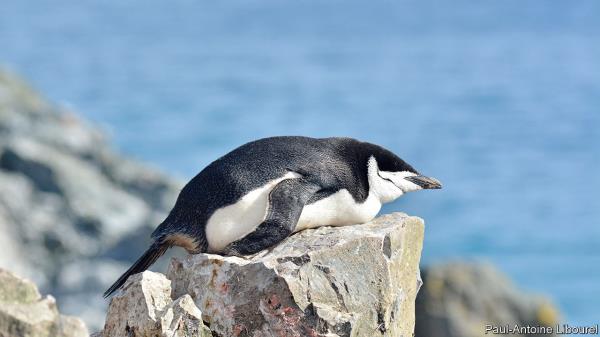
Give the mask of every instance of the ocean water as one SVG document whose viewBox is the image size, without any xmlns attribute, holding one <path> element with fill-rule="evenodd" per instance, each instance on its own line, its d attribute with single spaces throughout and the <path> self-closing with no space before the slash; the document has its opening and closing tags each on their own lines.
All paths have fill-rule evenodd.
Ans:
<svg viewBox="0 0 600 337">
<path fill-rule="evenodd" d="M 349 136 L 385 145 L 424 173 L 442 180 L 445 189 L 411 194 L 384 208 L 384 212 L 401 210 L 427 220 L 423 264 L 462 258 L 490 260 L 513 278 L 520 288 L 552 296 L 570 323 L 598 323 L 600 312 L 600 80 L 600 4 L 596 1 L 323 1 L 99 1 L 39 0 L 35 1 L 4 1 L 0 7 L 0 63 L 23 75 L 51 99 L 72 108 L 110 131 L 118 149 L 186 180 L 217 157 L 249 140 L 272 135 Z"/>
</svg>

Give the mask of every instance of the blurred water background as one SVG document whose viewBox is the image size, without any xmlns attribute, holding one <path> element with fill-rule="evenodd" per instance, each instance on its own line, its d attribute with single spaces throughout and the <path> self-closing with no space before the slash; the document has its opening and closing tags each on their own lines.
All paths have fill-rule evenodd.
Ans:
<svg viewBox="0 0 600 337">
<path fill-rule="evenodd" d="M 28 78 L 51 99 L 70 106 L 111 132 L 119 149 L 186 180 L 217 157 L 249 140 L 273 135 L 350 136 L 387 146 L 424 173 L 438 178 L 445 184 L 442 191 L 414 193 L 386 207 L 384 211 L 400 210 L 423 217 L 427 223 L 423 264 L 460 258 L 481 258 L 493 261 L 522 287 L 551 295 L 572 323 L 596 323 L 600 313 L 600 204 L 597 192 L 600 187 L 600 3 L 593 1 L 417 1 L 403 2 L 381 1 L 216 1 L 91 1 L 41 0 L 34 1 L 4 1 L 0 7 L 0 62 Z"/>
</svg>

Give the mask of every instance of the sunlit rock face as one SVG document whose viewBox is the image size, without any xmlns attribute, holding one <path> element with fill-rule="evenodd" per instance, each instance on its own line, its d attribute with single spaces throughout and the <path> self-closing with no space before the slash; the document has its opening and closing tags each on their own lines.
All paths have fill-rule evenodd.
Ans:
<svg viewBox="0 0 600 337">
<path fill-rule="evenodd" d="M 424 225 L 421 219 L 397 213 L 378 218 L 367 224 L 336 228 L 328 227 L 302 231 L 284 241 L 272 250 L 249 259 L 206 254 L 200 254 L 173 261 L 167 276 L 172 281 L 173 299 L 189 293 L 202 313 L 203 319 L 218 336 L 411 336 L 413 332 L 415 296 L 421 283 L 418 269 L 423 238 Z"/>
<path fill-rule="evenodd" d="M 129 278 L 122 290 L 111 299 L 104 328 L 97 336 L 108 337 L 119 337 L 123 336 L 140 337 L 212 337 L 211 331 L 203 324 L 201 312 L 195 305 L 191 297 L 186 294 L 173 301 L 171 297 L 171 283 L 163 274 L 146 271 Z"/>
</svg>

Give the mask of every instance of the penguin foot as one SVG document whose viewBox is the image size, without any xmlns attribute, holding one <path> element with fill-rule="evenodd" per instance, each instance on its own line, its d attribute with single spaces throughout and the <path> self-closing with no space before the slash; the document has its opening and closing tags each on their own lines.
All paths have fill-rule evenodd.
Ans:
<svg viewBox="0 0 600 337">
<path fill-rule="evenodd" d="M 247 252 L 243 249 L 235 245 L 235 243 L 232 243 L 225 247 L 221 253 L 221 255 L 228 256 L 234 256 L 250 260 L 256 258 L 261 257 L 268 254 L 272 251 L 274 247 L 266 248 L 268 249 L 261 250 L 255 253 Z"/>
<path fill-rule="evenodd" d="M 251 259 L 258 258 L 260 258 L 270 253 L 273 249 L 273 247 L 258 252 L 250 256 Z"/>
<path fill-rule="evenodd" d="M 235 256 L 239 257 L 246 258 L 246 255 L 242 253 L 241 249 L 237 246 L 235 242 L 233 243 L 232 243 L 227 246 L 222 250 L 221 255 L 228 256 Z"/>
</svg>

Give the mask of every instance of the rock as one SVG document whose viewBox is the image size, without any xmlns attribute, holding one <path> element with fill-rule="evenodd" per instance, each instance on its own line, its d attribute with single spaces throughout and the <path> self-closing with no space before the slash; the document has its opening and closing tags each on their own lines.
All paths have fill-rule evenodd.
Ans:
<svg viewBox="0 0 600 337">
<path fill-rule="evenodd" d="M 203 324 L 201 312 L 195 305 L 190 295 L 185 295 L 174 301 L 171 300 L 171 282 L 162 274 L 147 271 L 130 277 L 120 292 L 112 298 L 107 315 L 102 337 L 118 337 L 122 336 L 137 337 L 194 337 L 198 336 L 205 337 L 211 337 L 211 331 Z"/>
<path fill-rule="evenodd" d="M 477 337 L 485 335 L 486 326 L 503 326 L 508 325 L 512 327 L 516 324 L 520 326 L 538 326 L 555 327 L 559 320 L 558 310 L 547 298 L 540 296 L 527 294 L 517 290 L 507 278 L 492 266 L 488 264 L 473 264 L 456 262 L 447 264 L 428 267 L 423 272 L 424 285 L 417 298 L 416 307 L 416 326 L 415 331 L 417 337 L 441 336 L 455 337 Z"/>
<path fill-rule="evenodd" d="M 290 237 L 269 252 L 248 259 L 207 254 L 191 255 L 184 260 L 173 260 L 167 276 L 172 282 L 172 297 L 177 298 L 186 294 L 190 294 L 212 331 L 221 336 L 411 336 L 414 328 L 414 300 L 421 283 L 418 269 L 423 238 L 424 225 L 421 219 L 397 213 L 380 217 L 367 224 L 343 227 L 325 227 L 302 231 Z"/>
<path fill-rule="evenodd" d="M 33 303 L 21 304 L 23 303 L 2 303 L 0 306 L 0 321 L 4 323 L 0 328 L 0 335 L 17 336 L 49 336 L 57 330 L 60 322 L 56 308 L 55 298 L 47 297 Z"/>
<path fill-rule="evenodd" d="M 35 281 L 46 292 L 55 294 L 60 305 L 66 312 L 83 316 L 94 327 L 100 327 L 106 306 L 100 295 L 144 250 L 150 233 L 171 208 L 182 184 L 152 169 L 125 158 L 115 152 L 100 129 L 76 117 L 73 112 L 49 102 L 14 75 L 0 69 L 0 187 L 0 245 L 3 249 L 0 259 L 0 267 L 8 268 Z"/>
<path fill-rule="evenodd" d="M 122 291 L 119 295 L 112 297 L 109 307 L 103 335 L 106 337 L 111 336 L 118 336 L 125 335 L 131 331 L 137 336 L 150 336 L 160 330 L 160 314 L 171 301 L 170 294 L 170 281 L 166 279 L 164 275 L 147 271 L 142 273 L 132 276 L 124 286 Z"/>
<path fill-rule="evenodd" d="M 176 300 L 170 305 L 168 306 L 166 312 L 162 315 L 163 336 L 189 337 L 211 337 L 212 333 L 210 329 L 204 325 L 201 312 L 195 304 L 190 295 L 186 294 Z"/>
<path fill-rule="evenodd" d="M 7 303 L 19 303 L 26 304 L 35 302 L 41 299 L 41 296 L 37 288 L 34 283 L 28 280 L 20 278 L 8 271 L 0 268 L 0 302 Z"/>
<path fill-rule="evenodd" d="M 88 333 L 86 326 L 80 319 L 59 314 L 54 298 L 50 296 L 42 298 L 36 286 L 30 281 L 22 279 L 7 271 L 0 269 L 0 336 L 5 337 L 87 337 Z"/>
<path fill-rule="evenodd" d="M 80 319 L 76 317 L 72 316 L 61 315 L 60 320 L 58 336 L 73 337 L 84 336 L 88 336 L 88 330 L 84 322 Z"/>
</svg>

